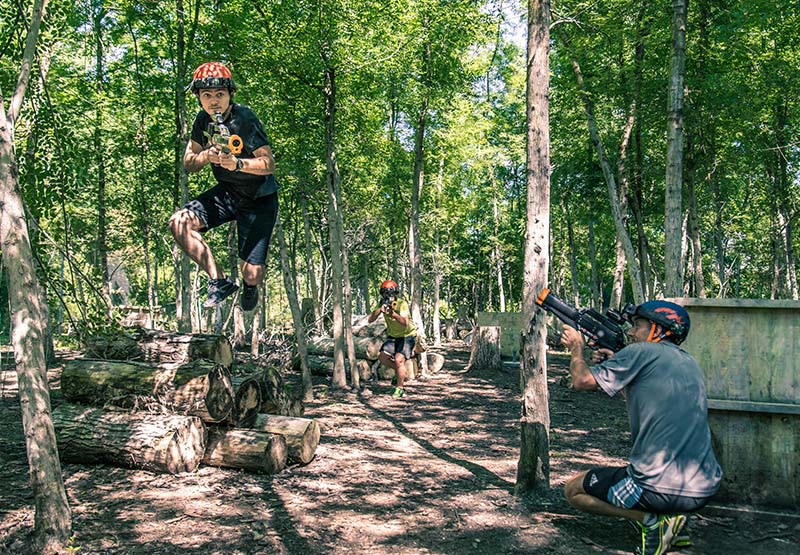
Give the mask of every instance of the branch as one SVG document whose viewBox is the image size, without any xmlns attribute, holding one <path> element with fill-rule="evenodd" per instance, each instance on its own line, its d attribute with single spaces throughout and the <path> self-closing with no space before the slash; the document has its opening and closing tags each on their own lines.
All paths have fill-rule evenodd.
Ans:
<svg viewBox="0 0 800 555">
<path fill-rule="evenodd" d="M 31 70 L 35 56 L 36 43 L 38 38 L 39 31 L 46 6 L 49 0 L 36 0 L 33 11 L 31 23 L 27 37 L 22 62 L 22 66 L 16 88 L 12 96 L 7 114 L 7 118 L 10 124 L 13 125 L 17 117 L 23 101 L 26 89 L 30 79 Z"/>
</svg>

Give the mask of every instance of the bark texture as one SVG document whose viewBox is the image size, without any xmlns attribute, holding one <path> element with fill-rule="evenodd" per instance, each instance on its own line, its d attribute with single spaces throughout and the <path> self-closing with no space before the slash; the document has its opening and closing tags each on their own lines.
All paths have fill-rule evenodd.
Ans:
<svg viewBox="0 0 800 555">
<path fill-rule="evenodd" d="M 255 430 L 284 436 L 286 443 L 289 461 L 305 465 L 313 460 L 320 438 L 320 425 L 312 419 L 287 417 L 277 415 L 259 414 L 250 427 Z"/>
<path fill-rule="evenodd" d="M 235 429 L 209 428 L 208 442 L 202 462 L 207 465 L 242 469 L 272 474 L 278 473 L 284 469 L 286 465 L 288 452 L 285 438 L 280 435 L 251 430 Z"/>
<path fill-rule="evenodd" d="M 155 413 L 112 411 L 80 405 L 63 404 L 53 411 L 53 419 L 58 439 L 59 452 L 64 461 L 79 463 L 105 463 L 122 467 L 147 470 L 152 472 L 175 474 L 194 471 L 202 460 L 207 438 L 205 424 L 197 417 Z"/>
</svg>

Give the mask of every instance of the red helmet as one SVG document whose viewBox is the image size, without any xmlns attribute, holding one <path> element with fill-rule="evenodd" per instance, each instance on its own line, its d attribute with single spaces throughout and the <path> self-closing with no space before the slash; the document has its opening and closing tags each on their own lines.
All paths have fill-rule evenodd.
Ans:
<svg viewBox="0 0 800 555">
<path fill-rule="evenodd" d="M 219 62 L 206 62 L 196 68 L 193 75 L 193 79 L 188 88 L 193 93 L 197 93 L 200 89 L 225 88 L 232 94 L 237 90 L 237 86 L 233 80 L 231 72 L 225 65 Z"/>
<path fill-rule="evenodd" d="M 396 282 L 392 280 L 385 280 L 380 287 L 380 292 L 382 295 L 388 293 L 397 293 L 398 289 L 398 286 Z"/>
</svg>

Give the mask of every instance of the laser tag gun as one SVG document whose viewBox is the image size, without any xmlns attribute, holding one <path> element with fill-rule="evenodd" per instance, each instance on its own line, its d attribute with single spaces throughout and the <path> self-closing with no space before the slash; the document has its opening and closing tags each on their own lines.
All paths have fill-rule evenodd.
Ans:
<svg viewBox="0 0 800 555">
<path fill-rule="evenodd" d="M 616 352 L 622 349 L 625 345 L 625 334 L 623 326 L 626 321 L 625 315 L 612 309 L 608 310 L 605 315 L 593 309 L 576 309 L 546 288 L 541 291 L 536 300 L 536 304 L 568 325 L 574 328 L 588 338 L 588 344 L 592 349 L 604 348 Z"/>
<path fill-rule="evenodd" d="M 398 302 L 397 304 L 396 294 L 386 292 L 388 293 L 382 294 L 381 308 L 382 312 L 389 314 L 393 313 L 396 309 Z"/>
<path fill-rule="evenodd" d="M 241 153 L 243 148 L 243 142 L 240 136 L 236 134 L 231 134 L 229 128 L 224 123 L 224 117 L 220 112 L 216 112 L 214 116 L 214 121 L 209 126 L 211 132 L 204 132 L 204 134 L 211 144 L 215 146 L 221 151 L 227 154 L 233 154 L 237 155 Z"/>
</svg>

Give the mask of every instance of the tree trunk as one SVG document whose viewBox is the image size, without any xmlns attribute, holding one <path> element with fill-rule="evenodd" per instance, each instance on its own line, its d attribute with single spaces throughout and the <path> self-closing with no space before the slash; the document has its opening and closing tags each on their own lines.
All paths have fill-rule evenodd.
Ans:
<svg viewBox="0 0 800 555">
<path fill-rule="evenodd" d="M 344 276 L 342 263 L 343 249 L 339 227 L 341 207 L 338 203 L 341 195 L 339 194 L 340 182 L 337 158 L 335 117 L 336 107 L 336 89 L 335 74 L 333 68 L 326 68 L 324 75 L 325 81 L 324 85 L 326 165 L 326 180 L 328 187 L 328 220 L 332 269 L 332 281 L 333 297 L 332 301 L 333 321 L 332 335 L 334 340 L 334 371 L 331 383 L 333 388 L 346 388 L 347 384 L 344 361 L 345 355 L 344 303 L 343 280 Z"/>
<path fill-rule="evenodd" d="M 85 350 L 87 357 L 111 360 L 124 360 L 163 363 L 180 363 L 203 359 L 207 359 L 230 369 L 233 363 L 233 352 L 231 344 L 225 336 L 206 334 L 187 335 L 161 331 L 145 330 L 141 329 L 129 334 L 113 336 L 95 336 L 87 339 Z"/>
<path fill-rule="evenodd" d="M 297 418 L 265 414 L 259 414 L 250 428 L 258 431 L 282 435 L 286 441 L 288 461 L 305 465 L 313 460 L 320 437 L 320 427 L 316 420 L 303 418 Z"/>
<path fill-rule="evenodd" d="M 271 474 L 279 473 L 285 468 L 287 460 L 287 446 L 285 438 L 280 435 L 244 429 L 233 429 L 209 428 L 208 443 L 202 462 L 207 465 L 242 469 Z"/>
<path fill-rule="evenodd" d="M 682 239 L 683 131 L 683 112 L 685 69 L 687 10 L 688 0 L 673 0 L 671 69 L 668 100 L 667 146 L 665 192 L 665 242 L 664 261 L 665 273 L 664 294 L 668 297 L 677 297 L 681 295 L 683 287 L 683 267 L 680 263 Z"/>
<path fill-rule="evenodd" d="M 61 390 L 67 401 L 96 405 L 113 405 L 121 407 L 143 408 L 151 406 L 162 407 L 175 412 L 199 417 L 206 422 L 220 422 L 229 417 L 234 405 L 234 398 L 229 371 L 224 367 L 205 360 L 200 360 L 178 366 L 153 367 L 143 363 L 85 359 L 74 359 L 65 364 L 61 379 Z"/>
<path fill-rule="evenodd" d="M 500 342 L 501 328 L 497 326 L 481 326 L 475 332 L 472 339 L 470 360 L 467 365 L 466 369 L 479 369 L 491 371 L 498 371 L 502 369 L 502 364 L 500 350 Z"/>
<path fill-rule="evenodd" d="M 422 277 L 421 258 L 419 206 L 424 177 L 425 138 L 428 110 L 428 95 L 426 90 L 419 110 L 415 132 L 414 155 L 408 237 L 409 253 L 410 288 L 410 308 L 412 320 L 418 328 L 418 334 L 425 336 L 424 327 L 421 314 L 422 294 L 421 275 Z M 430 44 L 426 42 L 423 66 L 426 70 L 430 61 Z"/>
<path fill-rule="evenodd" d="M 317 282 L 317 276 L 315 260 L 313 253 L 312 240 L 307 202 L 305 194 L 301 194 L 300 199 L 302 211 L 304 236 L 304 244 L 307 268 L 307 281 L 311 290 L 311 296 L 313 320 L 313 328 L 322 331 L 322 310 L 321 312 L 322 299 Z"/>
<path fill-rule="evenodd" d="M 175 111 L 175 133 L 173 205 L 176 209 L 183 206 L 188 200 L 188 176 L 183 166 L 183 156 L 187 141 L 186 75 L 187 71 L 185 54 L 186 48 L 183 0 L 176 0 L 176 39 L 175 62 L 176 70 L 174 87 Z M 189 257 L 174 244 L 173 249 L 173 258 L 176 280 L 176 309 L 179 332 L 193 332 L 191 302 L 192 283 Z M 197 20 L 197 11 L 195 17 L 195 25 Z"/>
<path fill-rule="evenodd" d="M 50 407 L 44 348 L 45 325 L 43 305 L 45 304 L 35 270 L 22 197 L 19 189 L 18 170 L 13 149 L 14 123 L 21 107 L 29 80 L 35 54 L 37 40 L 46 0 L 37 0 L 33 6 L 31 21 L 26 39 L 19 78 L 7 112 L 3 96 L 0 90 L 0 222 L 0 244 L 2 248 L 2 260 L 6 277 L 11 319 L 11 340 L 14 350 L 31 485 L 35 507 L 35 526 L 34 535 L 35 551 L 43 554 L 62 553 L 71 534 L 71 517 L 62 477 Z"/>
<path fill-rule="evenodd" d="M 527 216 L 526 221 L 523 311 L 528 325 L 521 338 L 520 382 L 522 393 L 521 416 L 521 445 L 516 478 L 515 492 L 519 495 L 532 491 L 543 492 L 549 491 L 549 417 L 545 345 L 546 333 L 542 313 L 535 308 L 535 297 L 547 285 L 550 213 L 549 102 L 549 72 L 550 0 L 528 0 L 528 9 L 526 127 Z"/>
<path fill-rule="evenodd" d="M 54 410 L 53 415 L 58 441 L 59 452 L 65 462 L 83 463 L 105 463 L 121 467 L 147 470 L 152 472 L 175 474 L 194 471 L 199 464 L 206 449 L 207 434 L 204 423 L 197 417 L 143 412 L 112 411 L 78 405 L 62 404 Z"/>
<path fill-rule="evenodd" d="M 295 277 L 290 271 L 289 258 L 281 219 L 279 214 L 275 228 L 275 233 L 279 246 L 283 279 L 292 317 L 300 362 L 302 381 L 302 397 L 304 401 L 313 401 L 313 386 L 307 361 L 308 351 L 306 331 L 295 287 L 296 282 Z"/>
</svg>

